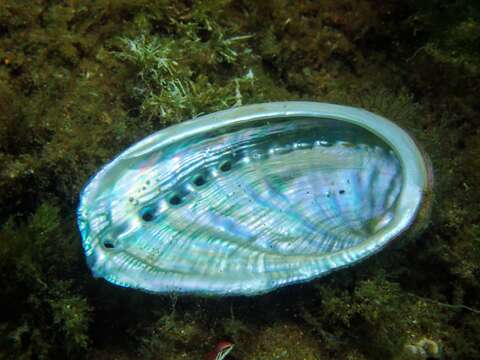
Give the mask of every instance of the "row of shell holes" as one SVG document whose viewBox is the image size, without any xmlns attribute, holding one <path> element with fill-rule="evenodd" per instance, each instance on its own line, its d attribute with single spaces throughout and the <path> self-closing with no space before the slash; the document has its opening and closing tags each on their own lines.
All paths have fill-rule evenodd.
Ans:
<svg viewBox="0 0 480 360">
<path fill-rule="evenodd" d="M 183 201 L 182 197 L 178 194 L 174 194 L 170 196 L 168 201 L 170 205 L 175 206 L 181 205 Z M 141 215 L 142 219 L 147 222 L 152 221 L 154 217 L 151 209 L 146 208 L 142 210 Z M 207 181 L 203 175 L 196 175 L 193 179 L 193 184 L 199 188 L 205 185 Z M 230 160 L 226 160 L 219 164 L 219 170 L 224 173 L 229 172 L 232 168 L 232 164 Z"/>
</svg>

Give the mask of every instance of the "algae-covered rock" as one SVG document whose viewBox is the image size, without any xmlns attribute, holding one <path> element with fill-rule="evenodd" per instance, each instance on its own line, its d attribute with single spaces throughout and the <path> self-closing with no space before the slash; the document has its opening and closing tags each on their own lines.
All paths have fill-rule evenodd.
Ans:
<svg viewBox="0 0 480 360">
<path fill-rule="evenodd" d="M 363 0 L 249 1 L 124 0 L 24 2 L 5 0 L 0 3 L 0 227 L 0 357 L 26 359 L 76 358 L 134 358 L 142 348 L 140 338 L 154 342 L 153 328 L 160 332 L 158 345 L 172 352 L 150 354 L 159 358 L 203 358 L 221 338 L 235 341 L 230 359 L 272 359 L 271 355 L 303 358 L 383 359 L 403 354 L 405 344 L 416 345 L 423 337 L 441 345 L 445 358 L 466 359 L 480 358 L 478 343 L 480 336 L 480 242 L 479 181 L 480 137 L 478 120 L 480 11 L 478 3 L 470 0 L 404 2 Z M 165 125 L 205 112 L 253 102 L 302 99 L 317 100 L 330 99 L 375 110 L 412 130 L 431 156 L 437 179 L 430 228 L 414 242 L 404 243 L 355 269 L 263 299 L 236 301 L 235 316 L 230 316 L 230 303 L 216 303 L 214 299 L 184 300 L 171 319 L 164 318 L 170 311 L 169 299 L 132 294 L 91 279 L 81 256 L 80 240 L 73 220 L 81 185 L 118 151 Z M 132 57 L 131 44 L 156 49 L 148 63 Z M 161 57 L 167 62 L 154 64 Z"/>
<path fill-rule="evenodd" d="M 309 332 L 294 324 L 283 324 L 279 323 L 266 327 L 257 334 L 254 345 L 251 350 L 244 354 L 244 359 L 261 360 L 265 359 L 278 360 L 314 360 L 323 359 L 322 349 L 316 338 Z M 236 353 L 233 351 L 232 356 Z"/>
<path fill-rule="evenodd" d="M 426 338 L 421 338 L 417 343 L 409 344 L 405 345 L 402 355 L 406 357 L 410 356 L 415 359 L 439 359 L 443 358 L 443 354 L 442 350 L 441 345 L 434 341 L 430 339 Z"/>
</svg>

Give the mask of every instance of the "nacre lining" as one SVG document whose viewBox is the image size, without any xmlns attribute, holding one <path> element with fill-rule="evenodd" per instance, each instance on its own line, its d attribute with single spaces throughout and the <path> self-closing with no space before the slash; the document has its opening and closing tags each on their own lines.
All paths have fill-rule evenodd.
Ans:
<svg viewBox="0 0 480 360">
<path fill-rule="evenodd" d="M 412 225 L 419 210 L 425 206 L 424 194 L 431 186 L 429 169 L 425 157 L 408 134 L 390 121 L 361 109 L 329 104 L 302 102 L 285 102 L 252 105 L 211 114 L 164 129 L 144 139 L 123 152 L 91 179 L 82 192 L 78 215 L 78 222 L 88 263 L 94 275 L 116 284 L 156 292 L 185 292 L 222 295 L 239 294 L 251 295 L 269 291 L 281 286 L 311 279 L 356 262 L 378 251 Z"/>
</svg>

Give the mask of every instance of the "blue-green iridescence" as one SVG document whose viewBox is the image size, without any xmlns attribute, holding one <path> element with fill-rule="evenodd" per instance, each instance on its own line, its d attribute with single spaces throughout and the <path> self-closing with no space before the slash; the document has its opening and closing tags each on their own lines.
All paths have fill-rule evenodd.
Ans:
<svg viewBox="0 0 480 360">
<path fill-rule="evenodd" d="M 429 172 L 423 155 L 405 132 L 388 120 L 360 109 L 328 104 L 301 102 L 282 102 L 247 106 L 212 114 L 159 131 L 129 148 L 108 164 L 88 183 L 81 195 L 78 222 L 88 263 L 94 275 L 119 285 L 155 292 L 181 292 L 223 295 L 239 294 L 252 295 L 266 292 L 284 285 L 309 280 L 358 261 L 376 252 L 411 226 L 424 200 L 424 192 L 429 190 Z"/>
</svg>

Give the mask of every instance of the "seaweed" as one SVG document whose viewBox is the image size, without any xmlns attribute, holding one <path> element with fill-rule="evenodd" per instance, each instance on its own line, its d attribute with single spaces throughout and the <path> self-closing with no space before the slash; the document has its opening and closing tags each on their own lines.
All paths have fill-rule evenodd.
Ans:
<svg viewBox="0 0 480 360">
<path fill-rule="evenodd" d="M 204 353 L 204 349 L 198 345 L 204 337 L 204 329 L 205 325 L 201 323 L 201 317 L 197 314 L 186 314 L 180 318 L 173 313 L 159 314 L 158 319 L 144 331 L 144 335 L 138 338 L 138 352 L 141 357 L 147 359 L 157 359 L 160 353 L 163 359 L 176 359 L 184 357 L 192 357 L 201 358 Z"/>
<path fill-rule="evenodd" d="M 192 9 L 191 13 L 181 16 L 177 19 L 170 19 L 171 30 L 176 36 L 160 36 L 143 33 L 133 38 L 120 38 L 121 50 L 115 53 L 119 59 L 134 66 L 138 75 L 131 92 L 132 96 L 138 103 L 139 114 L 154 126 L 164 126 L 205 113 L 251 102 L 248 95 L 259 85 L 253 69 L 255 63 L 250 58 L 251 50 L 247 44 L 254 36 L 250 34 L 234 33 L 235 29 L 220 26 L 212 17 L 208 16 L 209 11 L 203 4 Z M 228 67 L 229 76 L 222 75 Z M 211 74 L 222 74 L 215 77 Z"/>
<path fill-rule="evenodd" d="M 14 224 L 17 220 L 10 218 L 0 232 L 0 258 L 1 284 L 4 295 L 1 302 L 3 310 L 1 320 L 0 318 L 3 347 L 14 358 L 49 358 L 53 354 L 77 357 L 89 347 L 88 328 L 92 309 L 83 295 L 78 292 L 79 281 L 74 281 L 73 270 L 82 268 L 79 264 L 78 244 L 62 225 L 58 208 L 45 202 L 36 211 L 27 223 Z"/>
<path fill-rule="evenodd" d="M 427 336 L 439 339 L 442 334 L 441 320 L 445 319 L 445 311 L 439 312 L 437 307 L 418 298 L 413 297 L 403 291 L 400 285 L 386 279 L 384 273 L 379 273 L 376 277 L 366 280 L 361 280 L 350 290 L 340 288 L 326 284 L 317 285 L 317 289 L 321 305 L 315 309 L 310 306 L 303 309 L 302 316 L 315 330 L 325 342 L 325 346 L 342 357 L 352 349 L 370 359 L 396 358 L 403 355 L 405 345 L 423 336 Z"/>
</svg>

